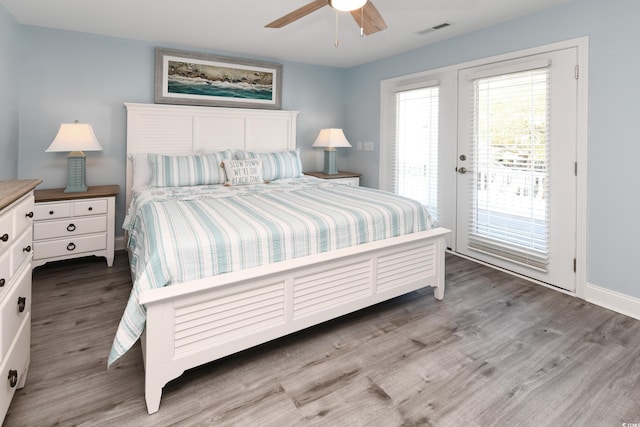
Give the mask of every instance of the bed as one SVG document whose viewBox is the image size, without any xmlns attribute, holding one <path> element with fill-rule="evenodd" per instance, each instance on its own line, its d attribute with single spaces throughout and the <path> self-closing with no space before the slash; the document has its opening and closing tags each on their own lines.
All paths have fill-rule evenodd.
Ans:
<svg viewBox="0 0 640 427">
<path fill-rule="evenodd" d="M 189 251 L 195 245 L 208 261 L 193 261 L 203 269 L 194 275 L 190 266 L 180 280 L 169 272 L 171 286 L 144 286 L 140 253 L 157 246 L 175 246 L 144 243 L 134 231 L 142 220 L 128 214 L 124 224 L 130 228 L 129 245 L 134 287 L 130 301 L 138 310 L 136 315 L 128 315 L 129 303 L 117 334 L 108 363 L 113 363 L 140 335 L 145 371 L 145 398 L 149 414 L 158 412 L 163 387 L 186 370 L 420 288 L 433 287 L 435 299 L 444 297 L 444 258 L 446 229 L 432 226 L 420 211 L 410 203 L 401 212 L 393 196 L 369 189 L 350 188 L 313 178 L 281 179 L 270 183 L 237 186 L 209 185 L 137 190 L 141 169 L 133 170 L 134 160 L 151 152 L 161 160 L 196 152 L 219 160 L 231 153 L 287 153 L 296 149 L 296 112 L 138 104 L 127 103 L 127 172 L 126 203 L 136 212 L 148 211 L 166 218 L 193 217 L 205 206 L 216 210 L 204 219 L 187 221 L 183 226 L 196 228 L 194 235 L 208 234 L 199 224 L 206 222 L 211 234 L 228 233 L 224 230 L 239 229 L 238 235 L 245 235 L 246 224 L 241 222 L 246 213 L 271 218 L 274 222 L 260 226 L 260 232 L 281 243 L 271 245 L 262 258 L 251 249 L 249 260 L 228 262 L 224 254 L 243 251 L 237 247 L 255 247 L 233 239 L 228 247 L 202 249 L 203 243 L 178 245 L 168 258 L 194 258 Z M 334 238 L 315 231 L 303 238 L 298 235 L 311 222 L 325 223 L 347 214 L 319 215 L 320 211 L 333 209 L 328 197 L 336 197 L 335 205 L 344 200 L 361 200 L 363 206 L 353 206 L 353 216 L 362 221 L 373 211 L 381 211 L 382 218 L 397 210 L 399 216 L 385 222 L 374 217 L 368 225 L 341 224 L 373 237 L 343 242 L 345 233 L 339 230 Z M 315 214 L 312 220 L 297 220 L 298 213 L 305 210 Z M 126 344 L 118 347 L 119 334 L 130 335 Z M 281 237 L 273 230 L 290 229 Z M 178 231 L 174 238 L 181 240 L 186 233 Z M 142 323 L 130 321 L 137 316 L 144 316 Z M 179 216 L 174 213 L 174 203 L 181 208 Z M 364 201 L 377 197 L 376 201 L 367 206 Z M 168 271 L 172 261 L 162 263 Z M 240 205 L 246 198 L 253 204 Z"/>
</svg>

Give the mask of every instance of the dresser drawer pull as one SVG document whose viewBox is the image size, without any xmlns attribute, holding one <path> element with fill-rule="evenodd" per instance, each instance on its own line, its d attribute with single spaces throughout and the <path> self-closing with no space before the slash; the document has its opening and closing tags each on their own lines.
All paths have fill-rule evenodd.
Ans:
<svg viewBox="0 0 640 427">
<path fill-rule="evenodd" d="M 31 246 L 27 246 L 23 248 L 23 252 L 29 253 L 30 251 L 31 253 L 31 248 L 32 250 Z"/>
<path fill-rule="evenodd" d="M 76 247 L 76 245 L 72 242 L 67 245 L 67 250 L 69 251 L 73 251 Z"/>
<path fill-rule="evenodd" d="M 53 215 L 54 213 L 53 209 L 52 211 L 51 209 L 49 212 L 49 215 Z"/>
<path fill-rule="evenodd" d="M 0 287 L 4 287 L 6 283 L 6 280 L 3 278 L 1 278 L 0 281 Z"/>
<path fill-rule="evenodd" d="M 18 379 L 18 372 L 15 370 L 9 370 L 8 380 L 9 380 L 10 387 L 13 388 L 17 385 Z"/>
<path fill-rule="evenodd" d="M 25 216 L 28 218 L 32 218 L 34 217 L 34 213 L 31 211 L 32 212 L 28 212 Z"/>
<path fill-rule="evenodd" d="M 73 224 L 69 224 L 66 229 L 68 230 L 66 231 L 72 232 L 76 230 L 76 226 L 72 223 Z"/>
<path fill-rule="evenodd" d="M 26 297 L 18 297 L 18 310 L 20 313 L 24 312 L 26 305 Z"/>
<path fill-rule="evenodd" d="M 88 210 L 91 211 L 93 210 L 93 207 L 88 207 Z"/>
<path fill-rule="evenodd" d="M 4 242 L 7 242 L 9 239 L 9 235 L 6 233 L 1 236 L 0 235 L 0 240 Z"/>
</svg>

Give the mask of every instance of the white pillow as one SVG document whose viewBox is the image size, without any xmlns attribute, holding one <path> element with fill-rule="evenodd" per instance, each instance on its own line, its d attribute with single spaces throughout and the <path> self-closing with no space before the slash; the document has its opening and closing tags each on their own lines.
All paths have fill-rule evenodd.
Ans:
<svg viewBox="0 0 640 427">
<path fill-rule="evenodd" d="M 227 178 L 225 185 L 239 185 L 260 184 L 265 182 L 262 176 L 262 159 L 237 160 L 229 159 L 224 159 L 223 162 L 225 171 Z"/>
</svg>

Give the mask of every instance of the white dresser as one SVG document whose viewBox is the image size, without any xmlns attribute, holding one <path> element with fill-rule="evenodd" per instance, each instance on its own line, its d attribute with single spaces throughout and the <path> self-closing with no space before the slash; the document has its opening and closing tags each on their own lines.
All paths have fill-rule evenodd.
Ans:
<svg viewBox="0 0 640 427">
<path fill-rule="evenodd" d="M 64 189 L 48 189 L 35 191 L 35 212 L 33 232 L 34 251 L 33 258 L 33 268 L 37 267 L 48 262 L 92 255 L 105 257 L 108 265 L 112 267 L 114 256 L 114 248 L 115 198 L 119 191 L 119 185 L 91 186 L 86 192 L 70 193 L 64 193 Z"/>
<path fill-rule="evenodd" d="M 34 200 L 33 189 L 42 181 L 38 180 L 21 180 L 17 181 L 0 181 L 0 352 L 0 373 L 2 381 L 0 388 L 0 420 L 4 419 L 16 389 L 22 388 L 25 384 L 30 358 L 31 316 L 31 295 L 32 225 L 34 213 Z"/>
</svg>

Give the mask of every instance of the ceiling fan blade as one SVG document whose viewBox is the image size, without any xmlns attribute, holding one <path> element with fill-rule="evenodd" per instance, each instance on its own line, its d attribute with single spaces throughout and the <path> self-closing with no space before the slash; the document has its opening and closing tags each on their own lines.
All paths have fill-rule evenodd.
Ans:
<svg viewBox="0 0 640 427">
<path fill-rule="evenodd" d="M 370 35 L 383 30 L 387 29 L 387 25 L 379 12 L 372 2 L 373 1 L 368 1 L 363 8 L 363 10 L 359 9 L 350 12 L 359 27 L 362 27 L 365 35 Z M 360 22 L 364 14 L 364 24 Z"/>
<path fill-rule="evenodd" d="M 312 2 L 295 10 L 292 12 L 264 26 L 267 28 L 281 28 L 311 13 L 323 7 L 328 5 L 328 0 L 316 0 Z"/>
</svg>

